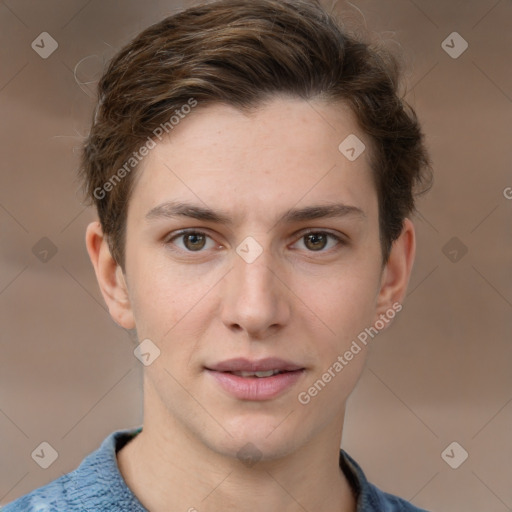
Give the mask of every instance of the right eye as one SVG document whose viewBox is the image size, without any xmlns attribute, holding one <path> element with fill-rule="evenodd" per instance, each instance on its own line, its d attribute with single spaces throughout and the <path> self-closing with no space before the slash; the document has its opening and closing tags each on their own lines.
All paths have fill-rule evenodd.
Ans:
<svg viewBox="0 0 512 512">
<path fill-rule="evenodd" d="M 207 249 L 215 247 L 215 243 L 211 237 L 204 232 L 192 229 L 186 229 L 188 230 L 183 230 L 166 239 L 165 243 L 168 245 L 172 244 L 176 246 L 181 250 L 185 252 L 205 252 L 202 250 L 206 247 Z M 175 243 L 174 240 L 181 240 L 182 244 Z M 210 247 L 207 247 L 208 238 L 211 242 Z"/>
</svg>

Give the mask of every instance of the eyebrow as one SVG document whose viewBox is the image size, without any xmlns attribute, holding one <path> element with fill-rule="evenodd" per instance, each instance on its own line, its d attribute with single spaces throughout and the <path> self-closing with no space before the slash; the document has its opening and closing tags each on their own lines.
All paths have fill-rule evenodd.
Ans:
<svg viewBox="0 0 512 512">
<path fill-rule="evenodd" d="M 222 211 L 216 211 L 209 208 L 193 204 L 175 201 L 165 202 L 151 209 L 145 216 L 148 221 L 163 218 L 173 219 L 177 217 L 186 217 L 204 221 L 208 221 L 229 226 L 234 223 L 228 214 Z M 366 214 L 358 207 L 341 203 L 313 205 L 301 208 L 293 208 L 286 211 L 278 220 L 278 222 L 290 223 L 327 218 L 340 218 L 350 216 L 358 218 L 365 218 Z"/>
</svg>

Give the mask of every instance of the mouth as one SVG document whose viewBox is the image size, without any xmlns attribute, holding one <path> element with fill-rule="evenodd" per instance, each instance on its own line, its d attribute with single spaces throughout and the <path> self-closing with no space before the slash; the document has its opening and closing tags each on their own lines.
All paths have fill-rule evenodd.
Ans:
<svg viewBox="0 0 512 512">
<path fill-rule="evenodd" d="M 304 367 L 294 363 L 275 358 L 269 358 L 257 361 L 240 358 L 225 361 L 205 368 L 206 372 L 211 376 L 219 387 L 230 396 L 243 400 L 268 400 L 276 397 L 287 391 L 297 383 L 306 371 Z"/>
<path fill-rule="evenodd" d="M 244 371 L 224 372 L 225 373 L 230 373 L 230 374 L 246 378 L 249 377 L 265 378 L 280 374 L 288 372 L 285 370 L 280 370 L 276 369 L 274 370 L 262 371 L 252 372 L 248 371 Z"/>
<path fill-rule="evenodd" d="M 210 365 L 205 368 L 215 371 L 233 373 L 244 373 L 253 375 L 260 374 L 266 374 L 261 377 L 267 377 L 271 375 L 269 371 L 274 373 L 281 372 L 293 371 L 305 368 L 296 363 L 275 357 L 271 357 L 258 360 L 252 360 L 240 357 L 241 358 L 234 358 Z"/>
</svg>

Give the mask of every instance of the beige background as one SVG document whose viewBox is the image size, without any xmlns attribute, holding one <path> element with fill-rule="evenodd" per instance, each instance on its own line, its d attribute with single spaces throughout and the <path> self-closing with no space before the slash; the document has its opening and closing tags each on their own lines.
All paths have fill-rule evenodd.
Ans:
<svg viewBox="0 0 512 512">
<path fill-rule="evenodd" d="M 393 48 L 403 51 L 409 68 L 407 97 L 423 122 L 434 163 L 435 184 L 430 194 L 421 200 L 417 217 L 418 255 L 403 312 L 392 327 L 373 341 L 373 350 L 366 369 L 350 401 L 342 446 L 361 464 L 371 482 L 424 508 L 442 512 L 503 512 L 512 510 L 512 326 L 511 225 L 512 201 L 504 196 L 512 185 L 510 129 L 512 118 L 512 3 L 508 0 L 453 1 L 401 0 L 394 1 L 357 0 L 335 4 L 351 24 L 362 24 Z M 81 205 L 76 182 L 77 150 L 87 129 L 92 103 L 92 89 L 105 59 L 142 29 L 188 3 L 168 1 L 6 0 L 0 3 L 0 110 L 1 122 L 0 227 L 1 233 L 0 304 L 0 503 L 4 504 L 74 469 L 113 430 L 141 423 L 141 365 L 133 354 L 133 341 L 109 319 L 84 247 L 84 229 L 95 213 Z M 30 458 L 33 450 L 45 440 L 58 451 L 58 459 L 45 471 Z M 458 469 L 451 469 L 440 455 L 452 441 L 457 441 L 470 455 Z M 470 44 L 467 50 L 454 60 L 440 44 L 455 30 Z M 44 60 L 30 46 L 43 30 L 58 42 L 58 49 Z M 38 258 L 49 242 L 38 242 L 47 236 L 58 251 L 45 262 Z"/>
</svg>

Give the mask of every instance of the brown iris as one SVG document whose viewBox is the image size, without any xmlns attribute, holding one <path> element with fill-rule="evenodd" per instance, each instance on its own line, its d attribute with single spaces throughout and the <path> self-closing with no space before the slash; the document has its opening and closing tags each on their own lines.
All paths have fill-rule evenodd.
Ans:
<svg viewBox="0 0 512 512">
<path fill-rule="evenodd" d="M 197 250 L 201 250 L 204 246 L 206 241 L 206 237 L 204 234 L 196 233 L 188 233 L 183 236 L 184 240 L 184 244 L 186 248 L 193 251 Z"/>
<path fill-rule="evenodd" d="M 309 249 L 316 250 L 322 249 L 325 247 L 328 237 L 325 233 L 312 233 L 304 236 L 306 241 L 305 244 Z M 308 242 L 312 242 L 311 246 L 308 245 Z"/>
</svg>

